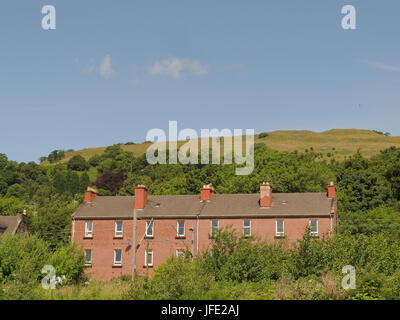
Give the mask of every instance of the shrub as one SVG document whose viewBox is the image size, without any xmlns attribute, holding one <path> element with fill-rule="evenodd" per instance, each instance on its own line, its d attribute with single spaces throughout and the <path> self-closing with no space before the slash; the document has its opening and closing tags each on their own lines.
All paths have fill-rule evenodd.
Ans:
<svg viewBox="0 0 400 320">
<path fill-rule="evenodd" d="M 67 281 L 65 283 L 77 283 L 82 280 L 85 264 L 85 257 L 82 249 L 78 248 L 75 243 L 71 244 L 68 244 L 56 250 L 49 260 L 49 264 L 55 266 L 57 276 L 65 276 Z"/>
<path fill-rule="evenodd" d="M 213 280 L 211 274 L 204 269 L 201 264 L 196 260 L 192 263 L 189 257 L 184 258 L 170 257 L 165 264 L 161 264 L 155 271 L 150 283 L 155 299 L 181 299 L 186 300 L 199 298 L 202 294 L 210 288 Z"/>
<path fill-rule="evenodd" d="M 85 159 L 80 155 L 77 155 L 73 157 L 68 161 L 67 167 L 69 170 L 80 171 L 85 171 L 89 169 L 89 165 Z"/>
</svg>

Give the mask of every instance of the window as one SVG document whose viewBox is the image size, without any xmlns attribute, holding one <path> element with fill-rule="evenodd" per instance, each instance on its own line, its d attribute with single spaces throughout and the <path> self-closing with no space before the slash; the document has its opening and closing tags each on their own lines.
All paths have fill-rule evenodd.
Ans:
<svg viewBox="0 0 400 320">
<path fill-rule="evenodd" d="M 185 250 L 183 249 L 177 249 L 176 252 L 176 257 L 181 258 L 183 258 L 185 255 Z"/>
<path fill-rule="evenodd" d="M 178 221 L 177 224 L 177 236 L 180 237 L 184 237 L 185 235 L 185 221 Z"/>
<path fill-rule="evenodd" d="M 86 258 L 85 263 L 87 265 L 91 265 L 92 263 L 92 250 L 90 249 L 86 249 L 85 252 L 85 260 Z"/>
<path fill-rule="evenodd" d="M 247 237 L 251 235 L 251 221 L 249 220 L 244 220 L 243 223 L 243 234 L 246 238 Z"/>
<path fill-rule="evenodd" d="M 153 250 L 146 250 L 145 253 L 145 266 L 153 266 Z"/>
<path fill-rule="evenodd" d="M 314 236 L 317 236 L 318 234 L 318 220 L 316 219 L 311 219 L 310 222 L 310 234 Z"/>
<path fill-rule="evenodd" d="M 212 220 L 211 223 L 211 236 L 214 237 L 215 237 L 215 236 L 218 231 L 218 220 Z"/>
<path fill-rule="evenodd" d="M 118 249 L 114 250 L 114 265 L 117 266 L 121 266 L 122 264 L 122 251 L 121 249 Z"/>
<path fill-rule="evenodd" d="M 116 221 L 115 224 L 115 237 L 121 237 L 122 239 L 123 235 L 123 222 L 121 221 Z"/>
<path fill-rule="evenodd" d="M 284 220 L 276 220 L 276 235 L 277 237 L 281 237 L 284 236 Z"/>
<path fill-rule="evenodd" d="M 154 235 L 154 225 L 153 221 L 147 221 L 146 224 L 146 236 L 149 237 L 153 237 Z"/>
<path fill-rule="evenodd" d="M 86 221 L 85 224 L 85 237 L 91 238 L 92 236 L 93 238 L 93 222 L 91 221 Z"/>
</svg>

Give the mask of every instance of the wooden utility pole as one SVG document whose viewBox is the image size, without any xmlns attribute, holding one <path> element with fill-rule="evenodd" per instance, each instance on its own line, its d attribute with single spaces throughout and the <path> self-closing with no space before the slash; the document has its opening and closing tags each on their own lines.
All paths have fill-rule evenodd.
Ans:
<svg viewBox="0 0 400 320">
<path fill-rule="evenodd" d="M 136 267 L 136 255 L 137 247 L 136 243 L 137 227 L 137 215 L 136 208 L 134 208 L 133 211 L 133 231 L 132 250 L 132 281 L 136 280 L 135 279 Z"/>
</svg>

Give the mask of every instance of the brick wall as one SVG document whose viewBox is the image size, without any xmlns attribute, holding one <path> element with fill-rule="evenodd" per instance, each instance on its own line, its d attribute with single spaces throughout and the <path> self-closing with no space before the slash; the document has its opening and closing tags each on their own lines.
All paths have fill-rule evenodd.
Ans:
<svg viewBox="0 0 400 320">
<path fill-rule="evenodd" d="M 231 225 L 240 232 L 243 233 L 243 220 L 251 220 L 251 234 L 260 236 L 263 240 L 275 241 L 276 222 L 277 218 L 250 218 L 220 219 L 203 218 L 199 219 L 185 219 L 185 237 L 177 238 L 177 221 L 182 219 L 154 219 L 154 235 L 151 239 L 145 237 L 146 220 L 137 220 L 137 242 L 139 246 L 137 250 L 136 261 L 136 269 L 139 274 L 151 274 L 154 267 L 166 261 L 168 257 L 175 255 L 177 249 L 183 249 L 192 250 L 192 233 L 189 228 L 194 228 L 194 242 L 195 254 L 199 251 L 206 249 L 210 245 L 211 220 L 219 220 L 219 229 Z M 93 238 L 85 238 L 85 220 L 74 220 L 72 226 L 73 230 L 72 239 L 83 248 L 92 250 L 92 265 L 85 270 L 91 279 L 106 280 L 124 275 L 132 275 L 132 258 L 133 246 L 127 240 L 132 240 L 133 230 L 133 220 L 116 220 L 107 219 L 103 220 L 88 220 L 93 222 Z M 306 227 L 309 223 L 310 218 L 278 218 L 284 221 L 285 234 L 288 242 L 292 243 L 301 238 Z M 331 224 L 330 217 L 317 217 L 319 236 L 330 234 Z M 145 267 L 145 249 L 153 250 L 153 267 Z M 123 238 L 115 238 L 115 221 L 123 221 Z M 122 249 L 122 266 L 113 266 L 115 249 Z M 336 221 L 332 221 L 332 228 Z"/>
</svg>

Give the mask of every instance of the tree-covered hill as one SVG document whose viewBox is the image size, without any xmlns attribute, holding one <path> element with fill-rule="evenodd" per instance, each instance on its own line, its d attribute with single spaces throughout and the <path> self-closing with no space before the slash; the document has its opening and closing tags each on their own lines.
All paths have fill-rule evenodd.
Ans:
<svg viewBox="0 0 400 320">
<path fill-rule="evenodd" d="M 392 146 L 400 147 L 400 137 L 392 136 L 391 138 L 390 133 L 373 130 L 347 129 L 332 129 L 321 133 L 305 130 L 285 130 L 269 132 L 263 132 L 255 135 L 255 143 L 263 143 L 268 147 L 275 150 L 292 152 L 296 151 L 302 153 L 313 151 L 319 154 L 320 159 L 327 159 L 334 158 L 337 160 L 342 160 L 359 151 L 368 158 L 378 154 L 380 150 L 388 148 Z M 72 151 L 58 152 L 54 151 L 47 157 L 42 157 L 41 160 L 44 165 L 67 162 L 71 158 L 77 155 L 80 155 L 87 160 L 95 155 L 100 155 L 105 151 L 106 147 L 98 147 Z M 132 152 L 136 157 L 145 153 L 150 144 L 149 142 L 139 143 L 128 142 L 119 144 L 124 151 Z M 178 146 L 182 145 L 186 141 L 179 141 Z"/>
</svg>

